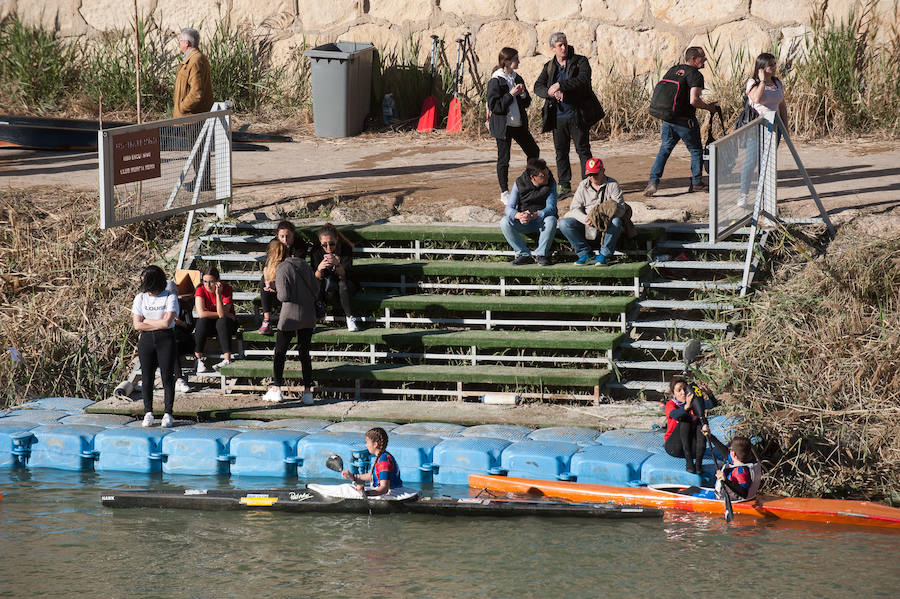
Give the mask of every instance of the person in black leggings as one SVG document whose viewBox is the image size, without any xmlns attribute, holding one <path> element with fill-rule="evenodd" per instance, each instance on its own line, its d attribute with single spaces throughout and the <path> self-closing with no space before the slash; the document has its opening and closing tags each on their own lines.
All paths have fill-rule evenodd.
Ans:
<svg viewBox="0 0 900 599">
<path fill-rule="evenodd" d="M 706 410 L 714 407 L 714 399 L 705 400 L 694 395 L 687 382 L 682 376 L 676 376 L 671 379 L 670 386 L 672 397 L 665 406 L 667 421 L 664 446 L 666 453 L 673 457 L 685 459 L 685 470 L 690 473 L 701 474 L 703 457 L 706 447 L 706 440 L 701 430 L 702 422 Z"/>
<path fill-rule="evenodd" d="M 233 290 L 231 286 L 220 281 L 220 275 L 215 266 L 209 266 L 204 271 L 201 278 L 201 285 L 195 290 L 195 310 L 198 316 L 195 328 L 195 343 L 196 371 L 198 375 L 209 372 L 203 361 L 206 341 L 215 332 L 217 336 L 223 356 L 223 360 L 213 366 L 216 371 L 230 364 L 232 360 L 231 345 L 231 336 L 237 332 L 238 326 L 233 299 Z"/>
<path fill-rule="evenodd" d="M 161 424 L 164 428 L 174 426 L 173 413 L 175 387 L 174 383 L 175 351 L 174 325 L 178 307 L 177 295 L 166 289 L 166 276 L 158 266 L 149 266 L 141 272 L 140 292 L 135 296 L 132 307 L 133 328 L 140 333 L 138 344 L 138 355 L 141 367 L 141 390 L 145 414 L 143 421 L 145 427 L 152 426 L 154 420 L 152 408 L 154 378 L 157 368 L 159 368 L 164 394 L 164 413 Z"/>
<path fill-rule="evenodd" d="M 301 257 L 291 256 L 282 262 L 276 269 L 276 287 L 279 300 L 282 304 L 279 320 L 273 364 L 273 384 L 263 397 L 263 401 L 273 402 L 277 403 L 283 401 L 282 391 L 286 354 L 295 334 L 298 339 L 297 346 L 301 363 L 304 388 L 302 400 L 305 405 L 311 405 L 314 401 L 312 393 L 312 367 L 310 353 L 310 342 L 316 320 L 315 300 L 319 285 L 309 265 Z"/>
</svg>

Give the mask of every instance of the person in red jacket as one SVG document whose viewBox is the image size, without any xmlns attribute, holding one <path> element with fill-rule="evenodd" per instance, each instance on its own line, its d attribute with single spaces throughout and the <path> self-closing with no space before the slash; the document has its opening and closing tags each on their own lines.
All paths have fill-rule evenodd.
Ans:
<svg viewBox="0 0 900 599">
<path fill-rule="evenodd" d="M 677 376 L 672 378 L 669 385 L 672 396 L 665 406 L 667 416 L 664 449 L 671 456 L 685 459 L 685 468 L 687 472 L 701 474 L 703 457 L 706 447 L 706 440 L 701 431 L 702 421 L 706 410 L 714 406 L 714 400 L 707 390 L 708 400 L 695 396 L 684 377 Z"/>
</svg>

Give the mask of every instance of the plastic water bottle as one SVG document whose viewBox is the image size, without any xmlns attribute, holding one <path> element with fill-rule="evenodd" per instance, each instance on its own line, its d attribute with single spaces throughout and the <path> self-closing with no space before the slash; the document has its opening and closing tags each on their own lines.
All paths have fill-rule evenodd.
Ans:
<svg viewBox="0 0 900 599">
<path fill-rule="evenodd" d="M 388 125 L 397 119 L 396 104 L 392 93 L 387 93 L 384 97 L 382 105 L 382 112 L 383 122 Z"/>
</svg>

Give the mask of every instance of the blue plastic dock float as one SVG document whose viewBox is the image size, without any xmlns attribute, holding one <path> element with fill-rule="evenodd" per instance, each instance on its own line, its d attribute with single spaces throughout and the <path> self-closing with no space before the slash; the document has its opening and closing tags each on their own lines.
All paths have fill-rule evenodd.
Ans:
<svg viewBox="0 0 900 599">
<path fill-rule="evenodd" d="M 61 424 L 83 424 L 95 426 L 100 426 L 108 428 L 124 426 L 135 421 L 132 417 L 123 415 L 109 414 L 91 414 L 83 413 L 81 414 L 75 414 L 64 417 L 58 421 Z"/>
<path fill-rule="evenodd" d="M 596 442 L 602 445 L 609 445 L 621 447 L 629 447 L 639 449 L 653 453 L 664 453 L 664 430 L 654 430 L 650 431 L 627 429 L 617 429 L 604 432 L 597 437 Z"/>
<path fill-rule="evenodd" d="M 421 435 L 405 434 L 403 435 L 392 435 L 389 439 L 387 450 L 394 457 L 397 462 L 404 484 L 413 483 L 433 482 L 433 474 L 431 465 L 434 460 L 434 448 L 443 440 L 435 435 Z"/>
<path fill-rule="evenodd" d="M 533 430 L 526 427 L 511 425 L 486 424 L 473 426 L 467 428 L 461 432 L 462 436 L 478 438 L 480 437 L 489 438 L 500 439 L 512 442 L 520 441 L 526 439 Z"/>
<path fill-rule="evenodd" d="M 293 418 L 291 419 L 283 419 L 272 421 L 262 423 L 260 428 L 271 429 L 282 429 L 303 432 L 309 434 L 322 431 L 334 422 L 329 420 L 305 418 Z"/>
<path fill-rule="evenodd" d="M 43 467 L 74 471 L 83 471 L 92 470 L 95 457 L 94 442 L 96 435 L 106 429 L 97 426 L 81 425 L 50 424 L 37 427 L 30 431 L 35 436 L 27 462 L 28 468 Z"/>
<path fill-rule="evenodd" d="M 556 441 L 540 441 L 527 439 L 522 441 L 515 442 L 504 449 L 501 458 L 501 467 L 506 470 L 508 476 L 522 478 L 530 478 L 548 480 L 575 480 L 570 471 L 570 459 L 582 447 L 576 444 Z"/>
<path fill-rule="evenodd" d="M 162 448 L 163 458 L 163 472 L 169 474 L 184 474 L 205 475 L 228 474 L 233 457 L 230 453 L 230 440 L 240 432 L 229 429 L 223 429 L 186 427 L 178 429 L 163 438 Z"/>
<path fill-rule="evenodd" d="M 483 437 L 462 437 L 443 440 L 434 449 L 434 460 L 432 468 L 434 473 L 434 482 L 441 484 L 468 485 L 468 475 L 473 474 L 506 474 L 501 465 L 501 455 L 510 442 L 502 439 Z"/>
<path fill-rule="evenodd" d="M 26 462 L 34 436 L 31 431 L 39 425 L 23 421 L 17 421 L 5 422 L 5 419 L 0 419 L 0 467 L 9 467 L 24 466 Z"/>
<path fill-rule="evenodd" d="M 94 441 L 94 449 L 98 456 L 94 466 L 96 471 L 117 471 L 149 474 L 162 471 L 163 455 L 162 442 L 165 437 L 175 432 L 173 429 L 133 427 L 120 427 L 118 428 L 109 428 L 97 434 Z"/>
<path fill-rule="evenodd" d="M 86 407 L 94 403 L 92 400 L 82 398 L 60 397 L 52 397 L 27 401 L 19 407 L 25 409 L 34 409 L 64 411 L 71 413 L 82 413 Z"/>
<path fill-rule="evenodd" d="M 641 469 L 641 480 L 649 485 L 656 484 L 699 485 L 705 482 L 709 482 L 714 479 L 715 468 L 712 462 L 704 463 L 702 481 L 700 475 L 690 473 L 685 470 L 685 458 L 675 458 L 663 452 L 653 455 L 644 462 Z"/>
<path fill-rule="evenodd" d="M 328 469 L 325 465 L 327 458 L 333 454 L 339 455 L 343 460 L 345 469 L 357 473 L 368 471 L 368 455 L 363 433 L 342 433 L 325 431 L 310 434 L 299 441 L 297 451 L 302 463 L 298 468 L 298 476 L 305 478 L 334 478 L 341 479 L 341 474 Z"/>
<path fill-rule="evenodd" d="M 369 430 L 376 427 L 380 427 L 389 433 L 398 426 L 396 423 L 381 421 L 359 420 L 361 421 L 347 421 L 337 422 L 329 425 L 324 429 L 329 432 L 344 433 L 359 433 L 364 434 Z"/>
<path fill-rule="evenodd" d="M 598 445 L 584 447 L 571 458 L 571 472 L 575 475 L 578 482 L 622 486 L 635 483 L 641 479 L 642 465 L 655 454 L 636 448 Z"/>
<path fill-rule="evenodd" d="M 253 476 L 296 477 L 298 468 L 297 446 L 299 441 L 307 434 L 299 431 L 275 430 L 253 430 L 239 434 L 231 439 L 230 451 L 234 458 L 230 473 L 235 476 Z"/>
<path fill-rule="evenodd" d="M 596 439 L 599 434 L 597 430 L 577 427 L 550 427 L 534 430 L 528 435 L 528 439 L 539 441 L 554 441 L 571 443 L 575 443 L 581 445 L 593 445 L 597 444 Z"/>
<path fill-rule="evenodd" d="M 444 438 L 452 438 L 460 436 L 461 432 L 467 428 L 462 425 L 439 422 L 415 422 L 401 425 L 393 429 L 390 433 L 391 437 L 395 435 L 432 435 Z"/>
<path fill-rule="evenodd" d="M 7 422 L 17 421 L 24 422 L 29 422 L 41 425 L 58 423 L 60 419 L 72 415 L 68 412 L 55 410 L 27 409 L 14 409 L 1 419 L 0 421 Z"/>
</svg>

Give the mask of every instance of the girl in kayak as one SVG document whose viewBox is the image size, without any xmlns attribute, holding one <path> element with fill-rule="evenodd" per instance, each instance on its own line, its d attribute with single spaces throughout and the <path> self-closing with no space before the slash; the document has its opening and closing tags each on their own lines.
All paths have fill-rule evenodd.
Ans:
<svg viewBox="0 0 900 599">
<path fill-rule="evenodd" d="M 357 475 L 352 474 L 347 470 L 342 470 L 342 476 L 350 480 L 357 485 L 357 489 L 369 496 L 376 496 L 388 494 L 393 489 L 398 489 L 403 486 L 398 465 L 392 455 L 386 451 L 388 436 L 385 430 L 379 426 L 368 430 L 365 436 L 366 446 L 369 452 L 376 457 L 371 472 Z M 365 488 L 360 481 L 373 483 L 371 487 Z"/>
<path fill-rule="evenodd" d="M 703 456 L 706 446 L 706 439 L 700 431 L 701 418 L 704 418 L 705 410 L 714 407 L 714 399 L 706 388 L 707 400 L 694 395 L 685 378 L 677 376 L 670 380 L 670 390 L 672 397 L 666 404 L 665 408 L 667 421 L 664 442 L 665 451 L 671 456 L 685 459 L 685 470 L 690 473 L 701 474 Z"/>
</svg>

